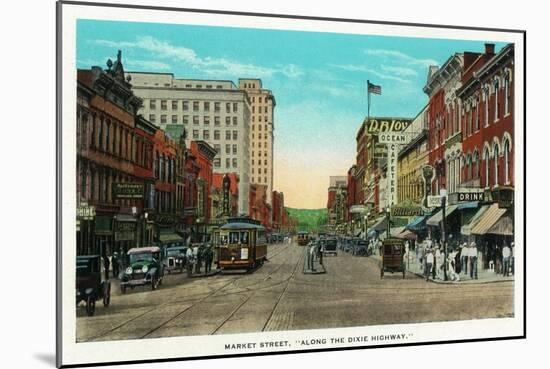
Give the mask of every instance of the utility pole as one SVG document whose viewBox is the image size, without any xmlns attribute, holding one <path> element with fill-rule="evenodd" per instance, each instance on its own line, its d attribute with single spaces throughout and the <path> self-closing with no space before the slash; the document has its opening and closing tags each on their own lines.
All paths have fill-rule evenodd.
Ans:
<svg viewBox="0 0 550 369">
<path fill-rule="evenodd" d="M 444 249 L 444 280 L 446 281 L 448 280 L 447 275 L 447 255 L 448 253 L 446 237 L 446 196 L 447 192 L 446 189 L 441 189 L 440 192 L 442 207 L 442 221 L 441 225 L 442 237 L 442 241 Z"/>
</svg>

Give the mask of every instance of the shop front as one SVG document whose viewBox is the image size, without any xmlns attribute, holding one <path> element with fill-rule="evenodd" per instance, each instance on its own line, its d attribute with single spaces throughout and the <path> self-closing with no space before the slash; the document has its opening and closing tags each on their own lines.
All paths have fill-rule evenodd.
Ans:
<svg viewBox="0 0 550 369">
<path fill-rule="evenodd" d="M 133 215 L 125 214 L 117 214 L 116 216 L 114 237 L 115 243 L 115 248 L 113 251 L 119 252 L 119 255 L 126 255 L 128 250 L 132 248 L 137 246 L 138 221 Z"/>
</svg>

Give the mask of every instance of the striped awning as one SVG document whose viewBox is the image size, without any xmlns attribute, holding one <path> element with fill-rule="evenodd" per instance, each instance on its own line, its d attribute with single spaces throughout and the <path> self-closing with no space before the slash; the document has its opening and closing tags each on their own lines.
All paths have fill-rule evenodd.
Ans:
<svg viewBox="0 0 550 369">
<path fill-rule="evenodd" d="M 400 234 L 405 230 L 405 227 L 392 227 L 390 230 L 390 234 L 392 237 L 396 237 Z"/>
<path fill-rule="evenodd" d="M 461 234 L 467 236 L 471 234 L 472 229 L 477 223 L 480 219 L 483 214 L 489 209 L 489 205 L 483 205 L 470 220 L 467 224 L 462 226 L 461 229 Z"/>
<path fill-rule="evenodd" d="M 471 230 L 471 234 L 482 235 L 487 234 L 489 230 L 493 227 L 506 212 L 506 209 L 499 208 L 497 203 L 490 206 L 487 210 L 481 217 L 477 223 L 473 226 Z"/>
<path fill-rule="evenodd" d="M 508 215 L 503 215 L 487 232 L 488 234 L 492 234 L 506 236 L 513 236 L 513 222 L 512 218 Z"/>
<path fill-rule="evenodd" d="M 439 226 L 439 225 L 443 218 L 443 211 L 439 210 L 437 213 L 427 220 L 427 225 L 434 226 Z M 452 205 L 445 208 L 446 212 L 445 216 L 447 217 L 453 213 L 458 207 L 458 205 Z"/>
</svg>

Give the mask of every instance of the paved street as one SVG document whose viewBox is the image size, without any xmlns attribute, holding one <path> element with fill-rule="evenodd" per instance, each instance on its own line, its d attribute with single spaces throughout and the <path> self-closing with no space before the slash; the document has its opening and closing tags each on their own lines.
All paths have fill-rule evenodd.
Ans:
<svg viewBox="0 0 550 369">
<path fill-rule="evenodd" d="M 121 296 L 117 283 L 113 287 L 111 306 L 105 308 L 98 301 L 95 316 L 87 317 L 82 306 L 77 307 L 77 340 L 81 342 L 191 335 L 197 335 L 360 326 L 367 325 L 507 317 L 513 315 L 513 281 L 484 284 L 449 285 L 430 283 L 411 273 L 403 280 L 401 273 L 388 274 L 381 280 L 377 261 L 372 258 L 351 256 L 340 251 L 337 257 L 324 257 L 327 274 L 303 274 L 304 248 L 294 245 L 269 245 L 268 254 L 269 262 L 251 274 L 234 273 L 217 275 L 206 278 L 189 278 L 183 274 L 166 275 L 163 284 L 154 292 L 148 287 L 140 287 Z"/>
</svg>

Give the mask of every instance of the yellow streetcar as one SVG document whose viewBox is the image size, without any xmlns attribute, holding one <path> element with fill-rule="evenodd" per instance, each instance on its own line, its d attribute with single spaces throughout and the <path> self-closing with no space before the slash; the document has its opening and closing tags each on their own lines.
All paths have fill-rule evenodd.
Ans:
<svg viewBox="0 0 550 369">
<path fill-rule="evenodd" d="M 257 221 L 247 217 L 240 217 L 238 218 L 229 218 L 227 223 L 220 227 L 219 236 L 219 245 L 217 249 L 218 263 L 218 268 L 223 270 L 232 269 L 244 269 L 250 271 L 263 264 L 267 257 L 267 241 L 265 228 Z"/>
</svg>

